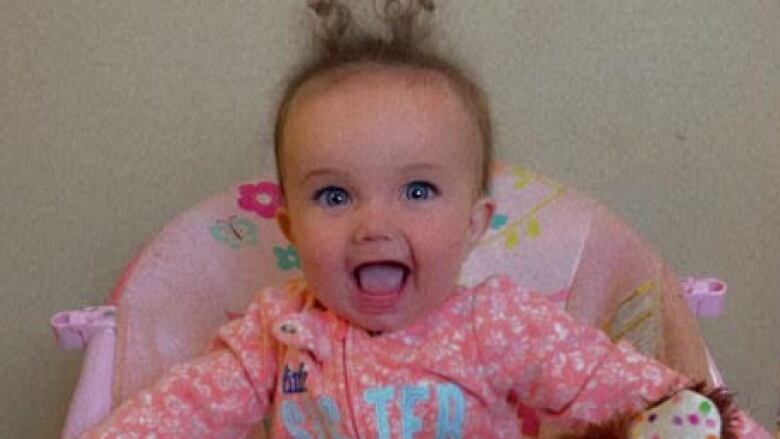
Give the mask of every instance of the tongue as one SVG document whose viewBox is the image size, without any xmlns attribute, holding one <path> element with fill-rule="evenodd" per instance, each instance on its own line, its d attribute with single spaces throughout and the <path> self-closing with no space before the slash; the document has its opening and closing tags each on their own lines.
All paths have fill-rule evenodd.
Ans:
<svg viewBox="0 0 780 439">
<path fill-rule="evenodd" d="M 370 294 L 390 294 L 399 290 L 403 282 L 405 271 L 403 267 L 392 264 L 372 264 L 361 267 L 358 271 L 357 276 L 360 288 Z"/>
</svg>

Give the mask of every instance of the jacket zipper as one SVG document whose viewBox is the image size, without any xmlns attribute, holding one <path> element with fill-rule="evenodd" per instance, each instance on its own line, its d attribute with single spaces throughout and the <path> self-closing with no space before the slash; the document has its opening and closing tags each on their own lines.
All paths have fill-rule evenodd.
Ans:
<svg viewBox="0 0 780 439">
<path fill-rule="evenodd" d="M 360 439 L 358 428 L 354 411 L 352 397 L 351 395 L 349 378 L 347 370 L 347 351 L 350 344 L 349 342 L 351 334 L 350 328 L 347 328 L 345 336 L 343 340 L 342 353 L 343 353 L 342 357 L 343 377 L 345 385 L 345 390 L 348 410 L 351 420 L 355 438 Z"/>
</svg>

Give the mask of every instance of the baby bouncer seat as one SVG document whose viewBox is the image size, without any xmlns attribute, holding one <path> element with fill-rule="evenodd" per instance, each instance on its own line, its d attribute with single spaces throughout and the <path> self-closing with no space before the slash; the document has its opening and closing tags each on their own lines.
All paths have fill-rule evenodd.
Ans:
<svg viewBox="0 0 780 439">
<path fill-rule="evenodd" d="M 87 349 L 84 364 L 61 437 L 71 439 L 109 414 L 112 407 L 153 382 L 171 365 L 203 353 L 219 326 L 241 315 L 254 293 L 264 286 L 280 284 L 301 272 L 297 253 L 278 230 L 273 216 L 282 196 L 274 179 L 260 178 L 216 195 L 179 215 L 141 249 L 119 278 L 106 305 L 59 313 L 51 321 L 61 347 Z M 496 166 L 492 186 L 498 209 L 488 232 L 464 264 L 460 282 L 473 285 L 493 273 L 506 273 L 519 283 L 544 293 L 580 321 L 602 328 L 613 340 L 626 339 L 646 355 L 653 356 L 696 379 L 706 379 L 713 385 L 723 384 L 700 334 L 694 316 L 716 316 L 723 304 L 725 285 L 714 279 L 678 279 L 666 264 L 631 229 L 599 203 L 545 177 L 516 166 Z M 540 418 L 532 409 L 518 408 L 525 437 L 539 437 Z M 769 438 L 769 434 L 747 419 L 742 426 L 746 437 Z"/>
</svg>

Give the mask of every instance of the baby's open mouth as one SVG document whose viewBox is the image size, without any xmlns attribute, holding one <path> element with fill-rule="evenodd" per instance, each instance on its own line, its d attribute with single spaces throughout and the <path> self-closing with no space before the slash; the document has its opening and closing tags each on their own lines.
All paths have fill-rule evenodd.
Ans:
<svg viewBox="0 0 780 439">
<path fill-rule="evenodd" d="M 402 263 L 394 261 L 379 261 L 358 265 L 353 271 L 353 275 L 360 290 L 367 294 L 374 295 L 386 295 L 399 293 L 403 287 L 410 271 L 408 267 Z"/>
</svg>

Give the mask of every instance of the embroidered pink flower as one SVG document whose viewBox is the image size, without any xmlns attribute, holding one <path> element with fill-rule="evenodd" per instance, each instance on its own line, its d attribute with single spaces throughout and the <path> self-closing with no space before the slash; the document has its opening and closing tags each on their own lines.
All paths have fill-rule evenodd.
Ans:
<svg viewBox="0 0 780 439">
<path fill-rule="evenodd" d="M 281 192 L 279 186 L 275 183 L 268 181 L 261 181 L 257 185 L 251 184 L 241 185 L 239 188 L 239 195 L 238 204 L 241 209 L 255 212 L 264 218 L 270 219 L 274 217 L 276 210 L 281 202 Z"/>
</svg>

